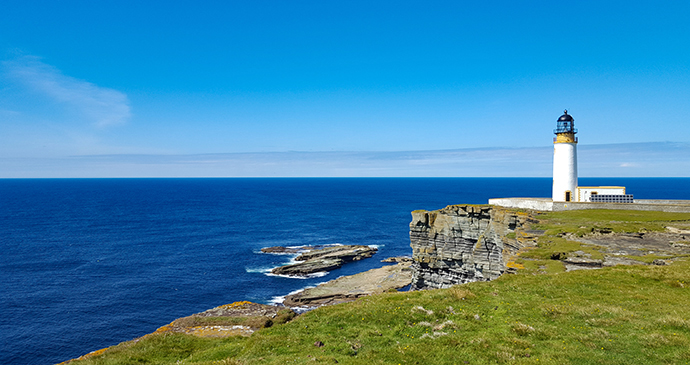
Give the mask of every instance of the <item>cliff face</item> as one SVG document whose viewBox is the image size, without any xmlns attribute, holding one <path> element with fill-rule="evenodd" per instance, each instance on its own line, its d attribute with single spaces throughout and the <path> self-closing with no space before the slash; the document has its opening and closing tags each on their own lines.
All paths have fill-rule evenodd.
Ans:
<svg viewBox="0 0 690 365">
<path fill-rule="evenodd" d="M 506 271 L 508 260 L 524 247 L 535 244 L 536 237 L 526 230 L 526 223 L 534 220 L 530 215 L 504 209 L 499 207 L 464 205 L 452 205 L 443 209 L 434 211 L 413 211 L 410 226 L 411 247 L 413 251 L 412 278 L 412 289 L 445 288 L 453 285 L 475 281 L 486 281 L 495 279 Z"/>
</svg>

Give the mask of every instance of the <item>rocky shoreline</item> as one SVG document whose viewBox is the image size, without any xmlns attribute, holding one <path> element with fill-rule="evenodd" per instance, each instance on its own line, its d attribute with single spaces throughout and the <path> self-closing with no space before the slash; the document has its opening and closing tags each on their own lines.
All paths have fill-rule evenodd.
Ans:
<svg viewBox="0 0 690 365">
<path fill-rule="evenodd" d="M 413 257 L 389 257 L 381 261 L 392 264 L 350 276 L 343 276 L 313 288 L 309 288 L 286 296 L 282 305 L 267 305 L 248 302 L 236 302 L 178 319 L 150 334 L 126 343 L 135 343 L 148 336 L 161 333 L 183 333 L 201 337 L 249 336 L 258 329 L 284 323 L 297 316 L 298 308 L 313 308 L 353 301 L 364 296 L 398 290 L 409 286 L 412 290 L 447 287 L 473 281 L 488 281 L 522 267 L 513 261 L 522 253 L 536 248 L 538 239 L 545 232 L 530 229 L 530 224 L 538 222 L 535 213 L 485 206 L 457 205 L 434 211 L 414 211 L 410 225 L 410 238 Z M 597 247 L 604 259 L 593 258 L 591 253 L 580 251 L 556 253 L 550 259 L 562 262 L 566 270 L 593 269 L 609 266 L 638 264 L 667 265 L 665 257 L 690 256 L 690 227 L 686 226 L 666 227 L 666 232 L 613 233 L 609 231 L 594 231 L 584 236 L 565 234 L 560 237 Z M 273 274 L 298 277 L 339 267 L 345 263 L 372 257 L 378 250 L 374 247 L 359 245 L 337 245 L 339 246 L 268 247 L 261 250 L 265 253 L 298 255 L 295 259 L 299 263 L 272 269 Z M 104 349 L 84 355 L 81 359 L 104 353 Z M 646 263 L 640 258 L 651 255 L 655 260 Z"/>
<path fill-rule="evenodd" d="M 357 274 L 338 278 L 321 284 L 314 288 L 307 288 L 296 293 L 288 295 L 283 299 L 282 306 L 306 308 L 342 303 L 355 300 L 360 297 L 392 290 L 396 291 L 411 284 L 412 276 L 411 266 L 413 260 L 408 257 L 390 257 L 380 261 L 384 263 L 396 263 L 396 265 L 388 265 Z M 300 262 L 271 269 L 272 274 L 296 277 L 303 276 L 318 272 L 329 271 L 340 267 L 346 263 L 372 257 L 379 250 L 375 247 L 362 245 L 337 245 L 322 247 L 313 246 L 293 247 L 286 247 L 278 246 L 263 248 L 262 253 L 299 255 L 293 260 Z"/>
<path fill-rule="evenodd" d="M 244 301 L 223 305 L 185 317 L 179 318 L 167 325 L 161 327 L 152 333 L 123 344 L 134 344 L 149 336 L 165 333 L 182 333 L 200 337 L 216 337 L 249 336 L 257 330 L 285 323 L 297 316 L 296 307 L 312 309 L 325 305 L 330 305 L 352 301 L 360 297 L 399 289 L 410 285 L 412 274 L 410 268 L 411 262 L 410 258 L 389 258 L 381 262 L 397 262 L 397 265 L 388 265 L 350 276 L 344 276 L 286 297 L 283 305 L 267 305 Z M 63 362 L 57 365 L 68 364 L 75 360 L 80 360 L 99 355 L 110 348 L 105 348 L 84 355 L 78 358 Z M 286 250 L 297 250 L 292 248 L 283 249 L 275 247 L 267 249 L 277 253 L 300 253 L 297 251 L 289 252 Z M 342 255 L 351 255 L 352 250 L 340 250 Z M 371 248 L 371 255 L 376 252 L 376 248 Z"/>
<path fill-rule="evenodd" d="M 288 307 L 295 307 L 308 308 L 352 301 L 360 297 L 392 290 L 396 291 L 411 284 L 412 276 L 411 266 L 413 260 L 408 257 L 391 257 L 380 261 L 384 263 L 396 263 L 396 265 L 388 265 L 357 274 L 338 278 L 321 284 L 314 288 L 308 288 L 286 296 L 282 304 Z M 263 248 L 262 253 L 299 255 L 293 260 L 301 262 L 294 264 L 286 265 L 272 269 L 271 274 L 295 277 L 304 276 L 314 273 L 333 270 L 348 262 L 357 261 L 371 257 L 379 250 L 375 247 L 362 245 L 338 245 L 322 247 L 311 246 L 295 247 L 286 247 L 278 246 Z"/>
</svg>

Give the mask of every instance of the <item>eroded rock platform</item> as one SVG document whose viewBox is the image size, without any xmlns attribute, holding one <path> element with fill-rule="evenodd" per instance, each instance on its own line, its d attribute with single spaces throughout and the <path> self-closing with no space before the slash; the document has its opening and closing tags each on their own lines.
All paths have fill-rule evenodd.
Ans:
<svg viewBox="0 0 690 365">
<path fill-rule="evenodd" d="M 352 301 L 360 297 L 388 291 L 392 289 L 401 289 L 411 284 L 412 276 L 412 272 L 410 268 L 411 262 L 404 262 L 394 265 L 386 266 L 350 276 L 344 276 L 320 285 L 315 288 L 309 288 L 296 294 L 287 296 L 283 304 L 290 307 L 326 305 Z"/>
<path fill-rule="evenodd" d="M 356 261 L 373 256 L 377 252 L 377 248 L 364 245 L 339 245 L 319 248 L 311 247 L 295 248 L 271 247 L 262 249 L 262 252 L 269 253 L 285 253 L 300 254 L 294 259 L 301 262 L 294 264 L 282 266 L 274 269 L 270 272 L 277 275 L 298 276 L 305 276 L 313 273 L 333 270 L 340 267 L 347 262 Z"/>
</svg>

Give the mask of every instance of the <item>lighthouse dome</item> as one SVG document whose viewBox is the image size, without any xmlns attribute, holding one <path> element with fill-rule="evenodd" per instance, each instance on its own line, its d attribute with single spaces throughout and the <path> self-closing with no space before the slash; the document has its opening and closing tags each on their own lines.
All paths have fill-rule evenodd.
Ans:
<svg viewBox="0 0 690 365">
<path fill-rule="evenodd" d="M 574 121 L 574 120 L 571 115 L 568 114 L 567 110 L 565 110 L 563 115 L 559 117 L 558 121 L 560 122 L 563 121 Z"/>
</svg>

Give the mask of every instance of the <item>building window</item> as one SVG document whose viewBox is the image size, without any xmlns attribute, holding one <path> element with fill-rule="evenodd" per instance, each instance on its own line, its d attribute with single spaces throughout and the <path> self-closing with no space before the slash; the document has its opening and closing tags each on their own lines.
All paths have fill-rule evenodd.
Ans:
<svg viewBox="0 0 690 365">
<path fill-rule="evenodd" d="M 571 191 L 566 191 L 565 194 L 565 200 L 566 202 L 570 202 L 571 200 Z"/>
</svg>

